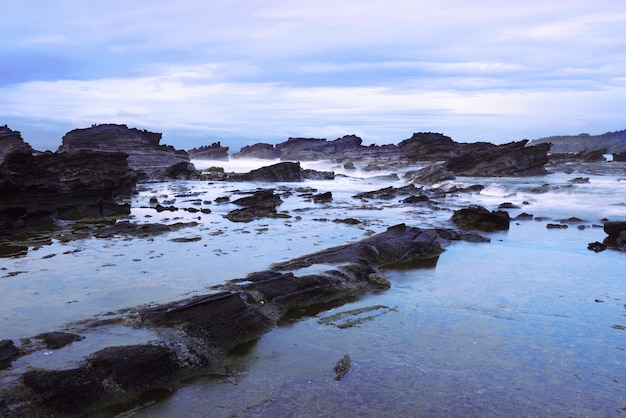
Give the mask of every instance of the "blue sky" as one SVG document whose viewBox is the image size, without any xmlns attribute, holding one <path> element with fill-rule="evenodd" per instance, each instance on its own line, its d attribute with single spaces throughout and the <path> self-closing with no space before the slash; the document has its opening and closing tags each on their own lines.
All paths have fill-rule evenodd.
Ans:
<svg viewBox="0 0 626 418">
<path fill-rule="evenodd" d="M 420 131 L 441 132 L 460 142 L 487 141 L 498 143 L 560 134 L 597 133 L 626 129 L 626 3 L 620 0 L 528 0 L 524 2 L 505 0 L 288 1 L 268 0 L 194 1 L 188 0 L 166 1 L 0 0 L 0 123 L 22 132 L 24 139 L 38 149 L 57 149 L 65 132 L 96 123 L 118 123 L 164 133 L 163 143 L 186 149 L 219 141 L 235 150 L 252 142 L 281 142 L 292 136 L 333 138 L 356 133 L 367 143 L 396 143 Z"/>
</svg>

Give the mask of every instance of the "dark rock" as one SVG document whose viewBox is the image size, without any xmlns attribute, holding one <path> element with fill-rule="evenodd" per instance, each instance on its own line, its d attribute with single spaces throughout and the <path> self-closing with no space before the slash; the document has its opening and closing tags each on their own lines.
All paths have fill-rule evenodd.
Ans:
<svg viewBox="0 0 626 418">
<path fill-rule="evenodd" d="M 219 141 L 213 143 L 209 146 L 202 146 L 198 148 L 194 148 L 188 151 L 188 154 L 191 159 L 202 159 L 211 160 L 228 161 L 229 157 L 228 156 L 229 147 L 224 146 L 223 147 Z"/>
<path fill-rule="evenodd" d="M 424 132 L 414 133 L 412 137 L 399 143 L 399 148 L 413 161 L 437 161 L 446 160 L 459 153 L 459 148 L 457 143 L 449 137 L 439 133 Z"/>
<path fill-rule="evenodd" d="M 304 181 L 304 173 L 299 163 L 289 162 L 282 162 L 273 165 L 259 168 L 243 175 L 242 178 L 250 181 L 271 182 L 299 182 Z"/>
<path fill-rule="evenodd" d="M 333 220 L 333 222 L 337 223 L 341 223 L 351 225 L 357 225 L 361 223 L 359 220 L 349 217 L 351 218 L 346 218 L 340 219 L 338 218 Z"/>
<path fill-rule="evenodd" d="M 610 222 L 605 222 L 603 227 L 604 231 L 610 238 L 615 239 L 619 236 L 621 232 L 626 231 L 626 221 L 608 221 Z"/>
<path fill-rule="evenodd" d="M 338 361 L 333 370 L 335 374 L 335 380 L 339 381 L 347 374 L 351 367 L 351 360 L 350 355 L 346 354 Z"/>
<path fill-rule="evenodd" d="M 548 223 L 546 226 L 547 229 L 567 229 L 568 227 L 568 225 L 566 224 L 562 224 Z"/>
<path fill-rule="evenodd" d="M 534 215 L 526 213 L 522 213 L 513 218 L 515 220 L 532 220 L 534 217 Z"/>
<path fill-rule="evenodd" d="M 200 176 L 194 165 L 188 162 L 180 162 L 168 167 L 163 170 L 163 175 L 170 178 L 174 179 L 187 180 L 198 179 Z"/>
<path fill-rule="evenodd" d="M 135 128 L 129 129 L 126 125 L 108 124 L 102 124 L 83 129 L 75 129 L 64 135 L 62 139 L 63 143 L 56 152 L 61 153 L 74 153 L 80 151 L 96 151 L 101 153 L 110 152 L 125 152 L 128 156 L 128 164 L 131 169 L 145 174 L 149 177 L 161 177 L 165 169 L 181 162 L 190 163 L 190 158 L 185 150 L 175 150 L 172 146 L 160 145 L 162 134 L 150 132 L 145 130 L 141 131 Z"/>
<path fill-rule="evenodd" d="M 410 184 L 399 188 L 395 188 L 392 186 L 387 187 L 373 191 L 363 192 L 357 194 L 353 196 L 353 198 L 362 199 L 370 199 L 391 200 L 403 196 L 419 194 L 421 189 L 416 188 L 414 184 Z"/>
<path fill-rule="evenodd" d="M 455 180 L 455 175 L 445 167 L 444 162 L 439 162 L 428 166 L 416 171 L 410 171 L 405 173 L 404 177 L 413 183 L 416 183 L 428 185 L 433 185 L 448 180 Z"/>
<path fill-rule="evenodd" d="M 115 224 L 107 226 L 101 230 L 96 232 L 95 236 L 99 238 L 109 238 L 115 236 L 130 236 L 144 238 L 162 234 L 173 230 L 165 224 L 155 223 L 137 224 L 126 221 L 121 222 L 116 222 Z"/>
<path fill-rule="evenodd" d="M 332 248 L 285 262 L 274 264 L 272 269 L 281 270 L 307 267 L 314 264 L 344 263 L 367 264 L 377 267 L 390 266 L 418 266 L 425 262 L 436 260 L 443 249 L 439 240 L 439 236 L 435 230 L 426 230 L 401 224 L 389 228 L 384 232 L 370 237 L 355 243 Z"/>
<path fill-rule="evenodd" d="M 597 253 L 605 250 L 608 248 L 607 245 L 599 242 L 593 242 L 588 244 L 588 249 Z"/>
<path fill-rule="evenodd" d="M 589 183 L 589 178 L 587 177 L 575 177 L 577 178 L 570 179 L 569 182 L 573 184 L 584 184 Z"/>
<path fill-rule="evenodd" d="M 313 202 L 318 203 L 328 203 L 332 201 L 333 200 L 331 192 L 326 192 L 318 194 L 312 196 L 312 198 Z"/>
<path fill-rule="evenodd" d="M 112 398 L 103 381 L 91 367 L 84 365 L 80 368 L 61 370 L 42 370 L 38 369 L 30 370 L 23 374 L 22 379 L 24 386 L 32 392 L 36 404 L 45 409 L 34 416 L 68 416 L 81 415 L 91 410 L 96 406 Z"/>
<path fill-rule="evenodd" d="M 26 154 L 32 154 L 34 151 L 30 145 L 23 140 L 19 131 L 13 131 L 6 125 L 0 127 L 0 163 L 1 165 L 6 156 L 15 152 Z"/>
<path fill-rule="evenodd" d="M 452 221 L 460 227 L 466 229 L 476 229 L 484 231 L 489 231 L 508 230 L 509 228 L 510 219 L 508 213 L 500 210 L 491 212 L 481 206 L 475 205 L 471 205 L 467 208 L 465 208 L 455 211 L 452 217 Z"/>
<path fill-rule="evenodd" d="M 240 209 L 236 209 L 230 212 L 225 217 L 232 222 L 240 222 L 247 223 L 258 219 L 267 218 L 290 218 L 290 215 L 282 213 L 278 213 L 274 207 L 264 206 L 254 206 Z"/>
<path fill-rule="evenodd" d="M 520 207 L 510 202 L 503 202 L 497 207 L 500 209 L 519 209 Z"/>
<path fill-rule="evenodd" d="M 622 231 L 622 233 L 621 231 L 615 240 L 617 245 L 617 246 L 623 250 L 626 250 L 626 231 Z"/>
<path fill-rule="evenodd" d="M 356 168 L 353 162 L 345 162 L 343 166 L 344 169 L 349 170 L 355 170 Z"/>
<path fill-rule="evenodd" d="M 420 195 L 413 195 L 406 198 L 402 200 L 402 203 L 411 204 L 416 204 L 431 203 L 432 201 L 427 195 L 423 194 L 418 194 Z"/>
<path fill-rule="evenodd" d="M 58 154 L 49 152 L 38 155 L 11 153 L 0 166 L 0 193 L 3 197 L 0 203 L 0 234 L 8 234 L 23 230 L 53 226 L 56 219 L 79 219 L 89 217 L 96 217 L 125 215 L 130 212 L 130 206 L 121 200 L 129 198 L 137 179 L 129 169 L 126 154 L 110 152 L 100 153 L 83 151 L 70 154 Z"/>
<path fill-rule="evenodd" d="M 531 147 L 526 146 L 528 142 L 527 140 L 500 145 L 485 143 L 473 143 L 467 144 L 462 148 L 463 152 L 458 155 L 448 159 L 445 164 L 447 169 L 453 171 L 456 175 L 471 176 L 500 177 L 505 176 L 530 176 L 546 174 L 545 166 L 548 162 L 548 152 L 550 148 L 550 144 L 543 144 Z"/>
<path fill-rule="evenodd" d="M 314 180 L 333 180 L 335 177 L 335 173 L 331 171 L 320 171 L 312 169 L 304 169 L 303 171 L 303 175 L 305 179 Z"/>
<path fill-rule="evenodd" d="M 238 292 L 222 292 L 215 294 L 196 297 L 154 307 L 142 309 L 140 313 L 144 322 L 160 326 L 182 327 L 188 333 L 216 347 L 231 348 L 241 343 L 250 341 L 259 337 L 274 325 L 273 321 L 258 310 L 252 296 L 246 292 L 240 291 Z"/>
<path fill-rule="evenodd" d="M 11 365 L 12 361 L 19 357 L 19 350 L 14 344 L 12 340 L 0 340 L 0 370 L 7 368 Z"/>
<path fill-rule="evenodd" d="M 279 195 L 274 193 L 274 189 L 267 189 L 254 192 L 251 196 L 242 197 L 231 202 L 240 206 L 255 207 L 270 207 L 274 208 L 279 205 L 283 203 L 283 201 Z"/>
<path fill-rule="evenodd" d="M 245 158 L 268 159 L 278 159 L 280 156 L 279 152 L 273 145 L 266 143 L 259 143 L 247 146 L 244 146 L 239 152 L 232 155 L 232 158 Z"/>
<path fill-rule="evenodd" d="M 281 160 L 288 160 L 295 161 L 302 160 L 306 161 L 330 159 L 337 155 L 346 155 L 346 151 L 357 149 L 361 146 L 362 139 L 354 135 L 347 135 L 332 141 L 328 141 L 325 139 L 303 138 L 290 138 L 285 142 L 275 145 Z"/>
<path fill-rule="evenodd" d="M 77 341 L 84 339 L 84 337 L 76 334 L 65 332 L 46 332 L 48 333 L 43 333 L 36 336 L 35 337 L 43 342 L 46 348 L 51 349 L 58 349 Z"/>
</svg>

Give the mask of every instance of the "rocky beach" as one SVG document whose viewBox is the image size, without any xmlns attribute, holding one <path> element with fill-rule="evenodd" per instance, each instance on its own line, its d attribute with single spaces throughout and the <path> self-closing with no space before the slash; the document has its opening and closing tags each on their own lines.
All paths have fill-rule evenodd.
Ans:
<svg viewBox="0 0 626 418">
<path fill-rule="evenodd" d="M 459 143 L 441 133 L 421 132 L 393 144 L 365 146 L 355 134 L 332 140 L 294 137 L 276 144 L 258 143 L 229 154 L 229 147 L 218 142 L 187 151 L 161 144 L 162 134 L 107 123 L 68 132 L 56 152 L 34 151 L 16 130 L 0 126 L 0 278 L 1 282 L 0 413 L 5 416 L 326 416 L 358 415 L 435 416 L 608 416 L 623 413 L 626 378 L 624 269 L 626 265 L 626 162 L 604 158 L 608 148 L 550 154 L 551 142 L 522 140 L 505 144 Z"/>
</svg>

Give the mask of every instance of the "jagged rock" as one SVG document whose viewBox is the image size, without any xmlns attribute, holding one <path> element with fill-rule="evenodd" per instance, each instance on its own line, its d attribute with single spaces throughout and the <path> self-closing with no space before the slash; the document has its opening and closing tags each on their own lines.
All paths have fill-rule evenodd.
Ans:
<svg viewBox="0 0 626 418">
<path fill-rule="evenodd" d="M 248 207 L 231 211 L 225 217 L 232 222 L 242 222 L 247 223 L 257 219 L 266 218 L 290 218 L 290 215 L 283 213 L 278 213 L 274 207 L 264 206 L 254 206 L 252 207 Z"/>
<path fill-rule="evenodd" d="M 238 152 L 232 155 L 232 158 L 246 158 L 269 159 L 277 159 L 281 156 L 278 151 L 272 144 L 264 143 L 257 143 L 249 146 L 245 146 Z"/>
<path fill-rule="evenodd" d="M 27 154 L 32 154 L 34 151 L 30 145 L 23 140 L 19 131 L 13 131 L 5 125 L 0 127 L 0 164 L 4 161 L 5 157 L 10 154 L 16 152 Z"/>
<path fill-rule="evenodd" d="M 131 211 L 129 205 L 119 201 L 129 198 L 137 179 L 129 169 L 126 154 L 110 152 L 101 153 L 81 151 L 68 154 L 61 154 L 48 152 L 38 155 L 19 153 L 11 153 L 0 166 L 0 195 L 4 196 L 0 202 L 0 234 L 8 234 L 33 228 L 52 227 L 56 219 L 76 219 L 90 217 L 125 215 Z"/>
<path fill-rule="evenodd" d="M 275 145 L 281 160 L 290 160 L 294 161 L 303 160 L 307 161 L 328 159 L 335 155 L 344 155 L 347 150 L 355 149 L 361 146 L 362 139 L 354 135 L 347 135 L 332 141 L 327 141 L 326 139 L 304 138 L 290 138 L 285 142 Z"/>
<path fill-rule="evenodd" d="M 439 163 L 432 164 L 416 171 L 408 171 L 404 176 L 409 182 L 427 185 L 433 185 L 448 180 L 454 180 L 455 176 L 454 173 L 448 170 L 443 162 L 437 162 Z"/>
<path fill-rule="evenodd" d="M 74 153 L 79 151 L 122 152 L 128 154 L 128 164 L 131 169 L 145 174 L 150 177 L 161 177 L 165 169 L 181 162 L 189 163 L 190 159 L 187 152 L 183 150 L 176 150 L 173 146 L 159 145 L 163 134 L 146 131 L 141 131 L 135 128 L 129 129 L 126 125 L 110 124 L 104 124 L 82 129 L 75 129 L 65 134 L 62 139 L 62 144 L 56 152 L 61 153 Z"/>
<path fill-rule="evenodd" d="M 213 143 L 209 146 L 202 146 L 198 148 L 194 148 L 188 151 L 188 154 L 191 159 L 204 159 L 211 160 L 228 161 L 229 157 L 228 156 L 229 147 L 224 146 L 223 147 L 219 141 Z"/>
<path fill-rule="evenodd" d="M 468 229 L 475 229 L 490 232 L 488 231 L 508 230 L 510 221 L 509 214 L 505 211 L 500 210 L 491 212 L 482 206 L 475 205 L 471 205 L 468 207 L 455 211 L 452 217 L 452 221 L 461 228 Z"/>
<path fill-rule="evenodd" d="M 542 144 L 528 148 L 526 140 L 500 145 L 485 143 L 477 143 L 465 144 L 462 153 L 447 160 L 445 164 L 447 169 L 453 171 L 456 175 L 467 176 L 499 177 L 504 176 L 530 176 L 546 174 L 545 166 L 548 162 L 548 152 L 550 148 L 550 144 Z"/>
<path fill-rule="evenodd" d="M 414 133 L 411 138 L 401 141 L 398 146 L 412 161 L 441 161 L 446 160 L 459 153 L 459 144 L 449 137 L 439 133 L 427 132 L 421 132 L 419 133 Z"/>
<path fill-rule="evenodd" d="M 572 153 L 588 152 L 598 150 L 605 150 L 606 152 L 614 154 L 626 151 L 626 130 L 609 132 L 599 135 L 590 135 L 587 133 L 582 133 L 578 135 L 568 135 L 547 137 L 534 140 L 529 144 L 533 145 L 547 143 L 551 144 L 553 153 Z"/>
</svg>

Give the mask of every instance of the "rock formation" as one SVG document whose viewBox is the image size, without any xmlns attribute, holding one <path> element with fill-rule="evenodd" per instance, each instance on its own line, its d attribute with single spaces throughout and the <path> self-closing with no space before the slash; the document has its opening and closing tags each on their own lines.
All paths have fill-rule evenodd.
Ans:
<svg viewBox="0 0 626 418">
<path fill-rule="evenodd" d="M 442 251 L 442 238 L 436 230 L 411 227 L 402 224 L 391 227 L 386 231 L 358 242 L 332 248 L 275 265 L 269 270 L 253 273 L 242 279 L 236 279 L 217 287 L 215 293 L 139 309 L 137 320 L 133 324 L 153 331 L 158 337 L 148 343 L 106 347 L 86 356 L 69 367 L 58 369 L 29 368 L 14 386 L 0 393 L 0 413 L 5 416 L 82 416 L 112 405 L 125 402 L 147 391 L 166 387 L 178 380 L 213 373 L 224 373 L 226 351 L 238 345 L 254 340 L 278 324 L 281 318 L 296 317 L 301 309 L 315 309 L 332 303 L 339 304 L 368 292 L 389 288 L 389 283 L 378 267 L 433 265 Z M 16 356 L 14 344 L 11 340 L 0 341 L 0 355 L 5 364 L 12 362 Z M 296 275 L 298 269 L 313 264 L 335 264 L 334 268 L 319 274 Z M 75 344 L 80 344 L 78 336 L 73 338 Z M 105 321 L 102 326 L 111 326 L 110 321 Z M 91 330 L 99 324 L 89 324 Z"/>
<path fill-rule="evenodd" d="M 232 158 L 246 158 L 269 159 L 278 159 L 280 156 L 274 145 L 266 143 L 257 143 L 249 146 L 245 146 L 238 152 L 232 155 Z"/>
<path fill-rule="evenodd" d="M 488 231 L 508 230 L 510 225 L 510 218 L 508 212 L 500 210 L 490 212 L 484 207 L 476 205 L 471 205 L 468 207 L 455 211 L 452 217 L 452 221 L 458 226 L 463 229 L 473 229 L 490 232 Z"/>
<path fill-rule="evenodd" d="M 190 158 L 185 150 L 175 150 L 173 146 L 160 145 L 162 134 L 134 128 L 130 129 L 125 125 L 111 124 L 104 124 L 82 129 L 75 129 L 65 134 L 62 139 L 62 144 L 56 152 L 61 153 L 74 153 L 79 151 L 122 152 L 128 154 L 128 164 L 131 169 L 150 177 L 161 177 L 166 168 L 181 162 L 190 163 Z"/>
<path fill-rule="evenodd" d="M 13 131 L 6 125 L 0 127 L 0 164 L 4 161 L 5 157 L 10 154 L 16 152 L 31 154 L 34 151 L 30 145 L 23 140 L 19 131 Z"/>
<path fill-rule="evenodd" d="M 457 155 L 448 159 L 445 164 L 446 168 L 457 175 L 466 176 L 500 177 L 509 176 L 531 176 L 547 174 L 545 166 L 548 162 L 548 152 L 551 144 L 541 144 L 530 147 L 526 147 L 528 140 L 499 145 L 484 143 L 472 143 L 464 144 Z"/>
<path fill-rule="evenodd" d="M 126 154 L 118 152 L 100 152 L 78 151 L 70 154 L 61 154 L 48 152 L 38 155 L 15 152 L 9 155 L 0 166 L 0 193 L 3 197 L 0 201 L 0 236 L 36 228 L 52 228 L 56 219 L 76 219 L 90 217 L 125 215 L 129 213 L 130 206 L 120 201 L 129 198 L 137 180 L 129 169 Z"/>
<path fill-rule="evenodd" d="M 216 142 L 208 146 L 203 146 L 198 148 L 194 148 L 188 151 L 188 154 L 191 159 L 200 159 L 213 160 L 226 161 L 229 159 L 228 152 L 230 147 L 222 146 L 220 142 Z"/>
</svg>

